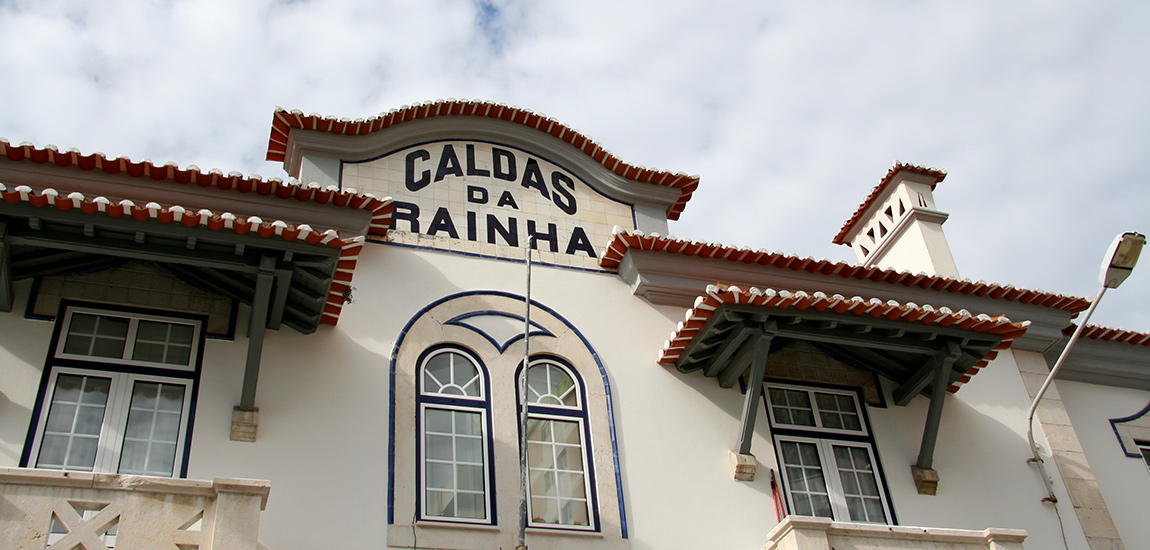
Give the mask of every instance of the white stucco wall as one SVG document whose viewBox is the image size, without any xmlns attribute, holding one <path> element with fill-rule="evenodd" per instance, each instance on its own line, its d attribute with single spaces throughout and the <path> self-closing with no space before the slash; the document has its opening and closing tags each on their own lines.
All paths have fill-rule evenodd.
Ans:
<svg viewBox="0 0 1150 550">
<path fill-rule="evenodd" d="M 18 467 L 40 382 L 53 327 L 53 322 L 25 320 L 23 316 L 32 281 L 24 281 L 15 285 L 16 298 L 12 312 L 0 315 L 0 467 Z"/>
<path fill-rule="evenodd" d="M 1150 494 L 1150 472 L 1142 458 L 1129 457 L 1124 454 L 1109 420 L 1128 417 L 1137 413 L 1150 404 L 1150 392 L 1139 390 L 1095 385 L 1077 382 L 1059 381 L 1057 386 L 1084 449 L 1113 520 L 1128 549 L 1139 548 L 1146 541 L 1150 541 L 1150 524 L 1147 520 L 1146 495 Z"/>
<path fill-rule="evenodd" d="M 937 496 L 918 495 L 909 469 L 918 456 L 929 400 L 924 396 L 917 397 L 905 408 L 869 409 L 900 523 L 904 525 L 939 526 L 972 529 L 999 527 L 1025 529 L 1031 534 L 1026 543 L 1027 548 L 1062 548 L 1057 518 L 1050 506 L 1040 503 L 1046 493 L 1036 468 L 1025 461 L 1029 458 L 1025 421 L 1029 400 L 1012 354 L 1006 351 L 946 400 L 934 460 L 934 468 L 940 476 Z M 1058 495 L 1063 504 L 1060 509 L 1071 548 L 1087 548 L 1064 489 L 1058 484 Z M 1036 437 L 1045 445 L 1041 431 L 1036 429 Z"/>
<path fill-rule="evenodd" d="M 339 325 L 304 336 L 287 329 L 266 334 L 257 400 L 260 411 L 259 437 L 254 444 L 228 440 L 232 408 L 238 403 L 246 348 L 246 309 L 242 308 L 236 341 L 207 341 L 189 460 L 189 478 L 244 477 L 272 480 L 271 498 L 261 517 L 261 542 L 270 550 L 329 547 L 335 539 L 344 547 L 385 547 L 387 528 L 389 360 L 397 336 L 411 317 L 434 300 L 465 290 L 523 291 L 523 265 L 518 263 L 369 243 L 360 257 L 353 286 L 355 302 L 345 306 Z M 752 451 L 760 462 L 758 479 L 751 483 L 733 481 L 727 452 L 736 445 L 743 395 L 697 373 L 686 376 L 656 363 L 656 354 L 684 313 L 680 308 L 654 306 L 635 296 L 616 275 L 541 267 L 534 272 L 532 299 L 551 308 L 580 330 L 601 358 L 610 380 L 630 548 L 759 548 L 776 521 L 767 468 L 777 468 L 762 406 Z M 1061 548 L 1058 523 L 1050 507 L 1039 502 L 1044 493 L 1035 468 L 1026 464 L 1025 422 L 1026 392 L 1010 352 L 1003 354 L 947 400 L 934 465 L 941 478 L 937 497 L 918 495 L 909 472 L 919 450 L 928 400 L 918 396 L 908 407 L 867 408 L 899 524 L 976 529 L 1000 527 L 1028 529 L 1027 548 Z M 1116 445 L 1105 419 L 1132 414 L 1146 404 L 1145 392 L 1126 392 L 1112 399 L 1113 388 L 1060 384 L 1075 421 L 1107 428 L 1079 432 L 1120 529 L 1132 541 L 1149 537 L 1133 498 L 1149 487 L 1128 490 L 1131 478 L 1150 485 L 1150 474 L 1139 461 L 1101 450 Z M 23 319 L 21 300 L 12 314 L 0 315 L 0 465 L 14 466 L 18 463 L 53 324 Z M 528 537 L 553 549 L 593 545 L 594 537 Z M 1086 548 L 1074 514 L 1068 507 L 1062 513 L 1072 548 Z M 499 528 L 513 533 L 515 518 L 500 517 Z M 606 434 L 594 434 L 595 445 L 610 445 Z"/>
</svg>

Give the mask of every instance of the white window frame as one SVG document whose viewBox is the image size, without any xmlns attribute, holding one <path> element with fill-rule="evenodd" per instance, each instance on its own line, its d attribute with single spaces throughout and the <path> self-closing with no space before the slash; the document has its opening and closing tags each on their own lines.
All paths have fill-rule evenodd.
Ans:
<svg viewBox="0 0 1150 550">
<path fill-rule="evenodd" d="M 133 389 L 136 382 L 157 383 L 184 386 L 184 396 L 171 477 L 178 478 L 183 470 L 184 453 L 187 442 L 187 428 L 190 420 L 193 383 L 192 379 L 57 366 L 52 368 L 44 397 L 40 405 L 40 413 L 28 463 L 29 467 L 36 467 L 57 381 L 61 374 L 91 377 L 110 378 L 111 382 L 92 472 L 101 473 L 118 473 L 124 437 Z"/>
<path fill-rule="evenodd" d="M 444 345 L 431 350 L 421 358 L 416 370 L 418 389 L 416 397 L 419 425 L 417 446 L 419 451 L 418 470 L 419 520 L 424 521 L 486 525 L 494 525 L 493 486 L 491 451 L 491 434 L 489 423 L 490 402 L 487 390 L 487 371 L 472 352 L 455 345 Z M 485 518 L 472 518 L 433 515 L 428 512 L 427 483 L 427 418 L 426 413 L 428 409 L 478 413 L 480 417 L 482 448 L 484 489 L 483 496 Z M 454 353 L 466 357 L 476 369 L 479 375 L 478 384 L 479 396 L 472 396 L 438 393 L 425 388 L 424 375 L 428 362 L 435 356 L 444 353 Z"/>
<path fill-rule="evenodd" d="M 492 502 L 491 466 L 489 459 L 489 440 L 487 426 L 488 417 L 485 409 L 477 407 L 443 405 L 438 403 L 420 403 L 420 420 L 421 424 L 419 445 L 421 453 L 420 476 L 420 515 L 422 519 L 457 523 L 469 523 L 486 525 L 493 523 Z M 484 489 L 483 494 L 485 517 L 481 518 L 470 518 L 454 516 L 437 516 L 429 513 L 427 509 L 428 500 L 427 495 L 428 489 L 426 481 L 427 471 L 427 443 L 426 412 L 430 409 L 480 414 L 482 448 Z M 458 487 L 452 490 L 458 493 Z"/>
<path fill-rule="evenodd" d="M 812 431 L 816 431 L 821 433 L 870 436 L 867 425 L 857 393 L 849 391 L 815 387 L 768 383 L 765 387 L 764 395 L 766 399 L 768 411 L 772 425 L 789 429 Z M 795 391 L 803 391 L 807 393 L 810 401 L 815 422 L 815 426 L 807 426 L 777 422 L 769 390 L 772 388 Z M 830 428 L 824 427 L 817 402 L 816 393 L 850 397 L 854 403 L 855 411 L 859 419 L 860 429 L 856 430 Z"/>
<path fill-rule="evenodd" d="M 775 444 L 776 460 L 782 477 L 786 501 L 790 512 L 794 514 L 795 506 L 793 499 L 792 481 L 787 474 L 787 468 L 782 451 L 782 442 L 808 443 L 816 446 L 831 505 L 833 520 L 844 522 L 859 522 L 851 519 L 833 447 L 839 446 L 865 449 L 871 464 L 885 516 L 886 524 L 893 524 L 894 517 L 872 437 L 868 428 L 869 423 L 857 391 L 769 382 L 762 384 L 765 404 L 768 412 Z M 777 422 L 769 392 L 772 388 L 808 392 L 816 425 L 808 426 Z M 860 430 L 839 429 L 823 427 L 816 396 L 819 393 L 851 397 L 860 425 Z"/>
<path fill-rule="evenodd" d="M 891 524 L 891 512 L 873 448 L 870 443 L 852 441 L 848 440 L 780 435 L 776 439 L 779 450 L 778 460 L 785 488 L 789 510 L 794 510 L 792 482 L 786 472 L 787 465 L 783 460 L 781 449 L 781 442 L 807 443 L 816 445 L 826 485 L 834 521 L 864 523 Z M 872 467 L 879 495 L 882 502 L 886 523 L 862 522 L 851 518 L 839 472 L 840 468 L 833 451 L 835 446 L 865 449 Z"/>
<path fill-rule="evenodd" d="M 528 419 L 552 420 L 576 423 L 580 439 L 580 451 L 584 468 L 583 475 L 588 522 L 587 526 L 553 523 L 538 523 L 533 521 L 531 486 L 529 482 L 527 487 L 528 521 L 528 527 L 553 530 L 598 531 L 599 527 L 596 522 L 597 506 L 592 486 L 593 469 L 592 454 L 588 437 L 586 403 L 584 399 L 582 381 L 570 367 L 555 359 L 547 357 L 532 359 L 529 366 L 546 365 L 561 369 L 573 380 L 577 404 L 576 406 L 531 403 L 528 407 Z M 573 497 L 566 500 L 578 500 Z"/>
<path fill-rule="evenodd" d="M 54 357 L 60 359 L 69 359 L 118 365 L 140 366 L 189 371 L 194 371 L 199 359 L 202 323 L 194 320 L 144 313 L 127 312 L 81 306 L 70 306 L 66 310 L 54 351 Z M 73 318 L 76 313 L 107 317 L 115 317 L 129 320 L 129 325 L 123 356 L 119 358 L 67 353 L 64 350 Z M 185 325 L 193 327 L 193 333 L 189 361 L 185 365 L 168 363 L 145 361 L 132 359 L 139 324 L 141 320 Z"/>
<path fill-rule="evenodd" d="M 1135 446 L 1141 455 L 1148 468 L 1150 468 L 1150 441 L 1134 440 Z"/>
</svg>

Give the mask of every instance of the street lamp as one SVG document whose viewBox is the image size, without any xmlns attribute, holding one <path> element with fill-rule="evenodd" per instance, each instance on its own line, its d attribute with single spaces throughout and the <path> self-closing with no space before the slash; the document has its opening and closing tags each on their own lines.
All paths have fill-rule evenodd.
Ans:
<svg viewBox="0 0 1150 550">
<path fill-rule="evenodd" d="M 1109 248 L 1100 269 L 1099 281 L 1102 286 L 1075 330 L 1035 397 L 1029 409 L 1028 418 L 1028 439 L 1033 457 L 1027 461 L 1037 463 L 1048 494 L 1047 498 L 1042 499 L 1053 503 L 1057 502 L 1050 479 L 1046 471 L 1033 435 L 1033 420 L 1039 403 L 1063 364 L 1105 292 L 1109 288 L 1116 288 L 1132 273 L 1146 240 L 1146 236 L 1133 232 L 1127 232 L 1117 236 Z"/>
</svg>

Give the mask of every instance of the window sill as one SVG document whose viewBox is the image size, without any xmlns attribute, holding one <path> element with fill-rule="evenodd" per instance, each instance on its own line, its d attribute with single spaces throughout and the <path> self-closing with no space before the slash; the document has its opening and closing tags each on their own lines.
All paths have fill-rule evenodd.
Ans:
<svg viewBox="0 0 1150 550">
<path fill-rule="evenodd" d="M 414 524 L 421 528 L 433 528 L 454 529 L 473 530 L 495 532 L 501 531 L 500 527 L 496 525 L 465 523 L 456 523 L 419 520 Z"/>
<path fill-rule="evenodd" d="M 569 536 L 597 538 L 605 538 L 601 532 L 558 528 L 527 527 L 526 533 L 541 535 L 549 535 L 565 537 Z"/>
</svg>

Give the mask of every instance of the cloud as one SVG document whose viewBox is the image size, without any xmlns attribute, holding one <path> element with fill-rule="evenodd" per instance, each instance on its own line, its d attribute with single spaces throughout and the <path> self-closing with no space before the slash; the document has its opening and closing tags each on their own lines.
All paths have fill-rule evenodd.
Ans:
<svg viewBox="0 0 1150 550">
<path fill-rule="evenodd" d="M 944 227 L 963 276 L 1093 296 L 1097 262 L 1113 235 L 1124 230 L 1149 231 L 1150 195 L 1142 162 L 1150 145 L 1150 38 L 1142 27 L 1150 6 L 1139 2 L 964 2 L 674 3 L 589 1 L 578 4 L 500 0 L 229 2 L 210 0 L 182 2 L 108 0 L 99 4 L 21 0 L 0 2 L 0 48 L 9 53 L 0 68 L 0 134 L 10 139 L 167 161 L 277 176 L 283 169 L 263 160 L 274 105 L 337 116 L 365 117 L 413 102 L 447 97 L 491 99 L 543 112 L 579 129 L 631 163 L 702 175 L 701 186 L 673 230 L 679 236 L 851 261 L 854 255 L 829 241 L 895 158 L 950 170 L 935 196 L 951 217 Z M 1150 303 L 1150 273 L 1137 273 L 1098 310 L 1097 322 L 1150 329 L 1150 315 L 1136 305 Z"/>
</svg>

